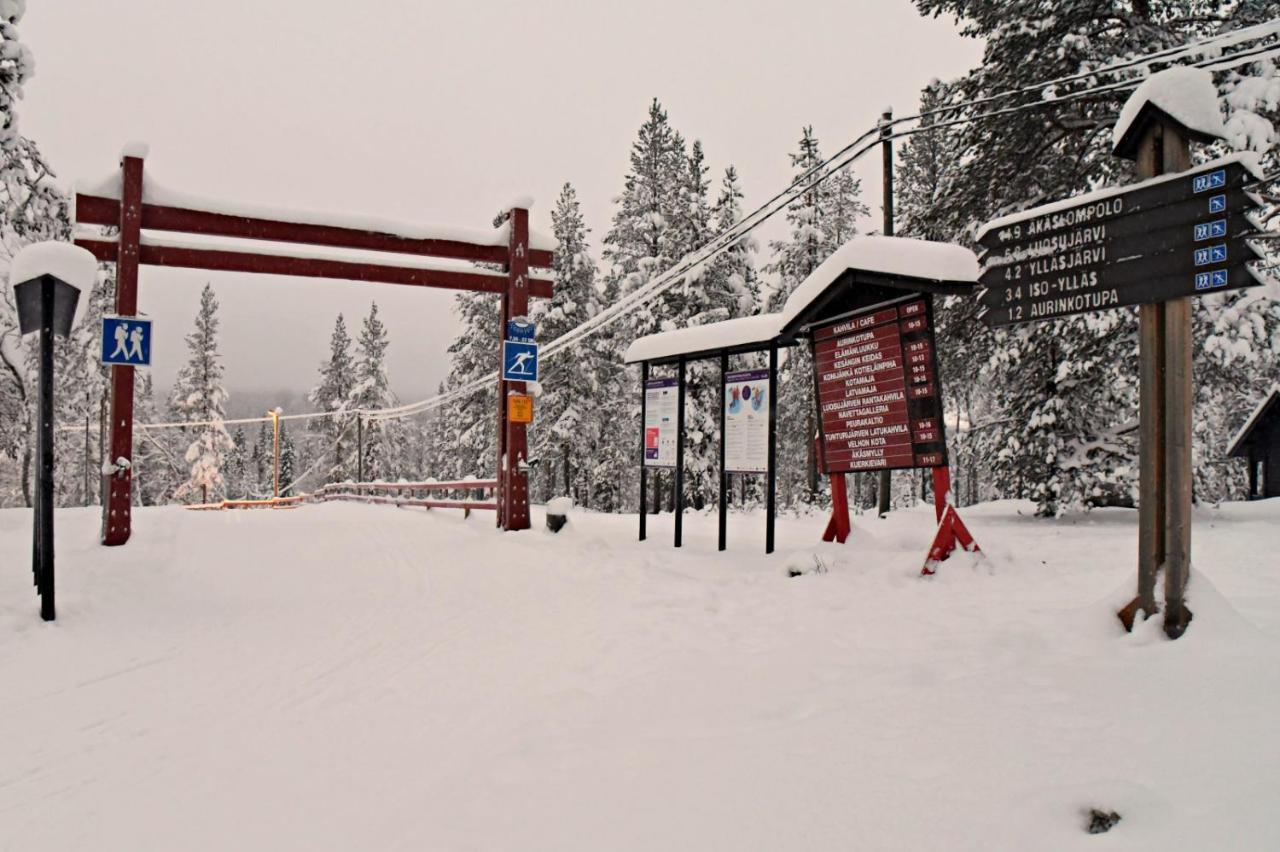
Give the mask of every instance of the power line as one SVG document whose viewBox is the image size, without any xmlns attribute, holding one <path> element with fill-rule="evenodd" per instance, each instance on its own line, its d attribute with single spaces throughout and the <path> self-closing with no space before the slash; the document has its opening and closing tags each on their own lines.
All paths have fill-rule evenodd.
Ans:
<svg viewBox="0 0 1280 852">
<path fill-rule="evenodd" d="M 543 357 L 548 359 L 603 330 L 631 310 L 648 304 L 685 280 L 688 275 L 742 239 L 801 196 L 885 141 L 1036 109 L 1051 107 L 1084 98 L 1137 88 L 1143 78 L 1133 78 L 1021 104 L 937 122 L 923 123 L 931 115 L 951 114 L 1084 79 L 1091 79 L 1154 63 L 1174 64 L 1177 59 L 1280 34 L 1280 18 L 1074 74 L 879 123 L 839 149 L 836 153 L 796 178 L 793 182 L 725 231 L 682 257 L 669 268 L 542 348 Z M 288 415 L 280 419 L 311 419 L 325 417 L 354 416 L 377 420 L 397 419 L 424 413 L 498 383 L 497 371 L 418 402 L 380 409 Z M 1217 71 L 1280 54 L 1280 45 L 1267 45 L 1187 64 Z M 193 423 L 140 424 L 140 428 L 163 428 L 211 424 Z M 229 424 L 263 422 L 270 418 L 222 421 Z M 884 133 L 887 129 L 915 122 L 915 127 Z"/>
<path fill-rule="evenodd" d="M 1120 71 L 1135 69 L 1154 63 L 1165 63 L 1172 64 L 1178 59 L 1191 55 L 1265 37 L 1269 35 L 1280 35 L 1280 18 L 1265 22 L 1213 35 L 1194 41 L 1106 65 L 1093 69 L 1026 86 L 997 93 L 959 104 L 940 107 L 888 121 L 891 126 L 907 122 L 916 121 L 931 115 L 948 113 L 1024 94 L 1030 94 L 1079 80 L 1114 74 Z"/>
<path fill-rule="evenodd" d="M 649 303 L 682 281 L 688 273 L 746 235 L 821 181 L 854 162 L 885 139 L 897 139 L 950 126 L 965 124 L 1039 108 L 1050 107 L 1091 96 L 1133 89 L 1141 84 L 1143 78 L 1134 78 L 1034 102 L 897 131 L 882 138 L 879 128 L 919 119 L 910 117 L 886 123 L 864 133 L 825 161 L 802 175 L 787 189 L 775 196 L 720 237 L 714 239 L 679 261 L 667 271 L 600 313 L 545 346 L 544 350 L 548 358 L 592 335 L 613 322 L 628 309 Z M 383 419 L 396 419 L 428 411 L 496 383 L 498 376 L 496 372 L 431 398 L 369 415 Z M 1196 67 L 1210 68 L 1265 58 L 1280 53 L 1280 46 L 1267 46 L 1192 63 Z M 1190 47 L 1204 47 L 1207 40 L 1135 59 L 1115 68 L 1099 69 L 1080 76 L 1093 76 L 1116 68 L 1153 62 L 1155 56 L 1186 55 Z M 1049 81 L 973 102 L 988 103 L 996 99 L 1044 89 L 1054 83 Z M 1270 34 L 1280 31 L 1280 20 L 1257 26 Z M 955 112 L 972 104 L 962 104 L 931 112 Z M 866 143 L 848 156 L 843 156 L 860 143 Z"/>
</svg>

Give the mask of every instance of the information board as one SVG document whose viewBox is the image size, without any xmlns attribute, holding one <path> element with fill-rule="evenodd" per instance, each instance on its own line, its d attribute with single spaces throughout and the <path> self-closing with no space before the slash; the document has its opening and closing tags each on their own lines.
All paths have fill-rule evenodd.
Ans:
<svg viewBox="0 0 1280 852">
<path fill-rule="evenodd" d="M 676 460 L 678 383 L 676 379 L 652 379 L 647 382 L 645 388 L 644 449 L 644 466 L 656 468 L 674 468 Z"/>
<path fill-rule="evenodd" d="M 947 463 L 940 388 L 937 373 L 931 302 L 927 297 L 917 296 L 895 303 L 873 307 L 814 330 L 812 339 L 824 473 L 835 473 L 943 466 Z"/>
<path fill-rule="evenodd" d="M 1222 161 L 1191 171 L 1147 181 L 1132 187 L 1117 187 L 1031 209 L 990 223 L 977 236 L 983 248 L 980 299 L 983 321 L 995 327 L 1261 284 L 1245 265 L 1261 258 L 1246 242 L 1257 230 L 1249 215 L 1259 202 L 1245 187 L 1254 176 L 1241 161 Z"/>
<path fill-rule="evenodd" d="M 769 370 L 763 369 L 729 373 L 725 375 L 725 470 L 734 473 L 766 473 L 768 468 L 769 410 Z"/>
</svg>

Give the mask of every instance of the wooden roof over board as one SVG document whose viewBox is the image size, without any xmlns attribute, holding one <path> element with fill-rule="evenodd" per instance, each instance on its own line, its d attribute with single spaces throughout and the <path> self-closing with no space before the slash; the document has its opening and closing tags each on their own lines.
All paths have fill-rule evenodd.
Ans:
<svg viewBox="0 0 1280 852">
<path fill-rule="evenodd" d="M 929 293 L 943 295 L 969 295 L 977 285 L 980 268 L 976 255 L 970 250 L 958 245 L 897 237 L 856 236 L 834 253 L 794 290 L 781 312 L 780 338 L 789 342 L 806 335 L 808 327 L 822 321 L 899 297 L 907 293 Z"/>
<path fill-rule="evenodd" d="M 1280 429 L 1280 385 L 1275 385 L 1261 403 L 1257 406 L 1233 439 L 1228 450 L 1228 457 L 1246 457 L 1256 438 L 1260 437 L 1260 432 L 1266 432 L 1269 428 Z"/>
<path fill-rule="evenodd" d="M 807 334 L 807 327 L 819 321 L 911 293 L 969 295 L 978 281 L 979 265 L 973 251 L 957 245 L 898 237 L 855 236 L 830 256 L 791 293 L 781 312 L 727 320 L 722 322 L 671 330 L 635 339 L 624 355 L 625 363 L 665 364 L 768 349 L 772 345 L 791 346 Z"/>
</svg>

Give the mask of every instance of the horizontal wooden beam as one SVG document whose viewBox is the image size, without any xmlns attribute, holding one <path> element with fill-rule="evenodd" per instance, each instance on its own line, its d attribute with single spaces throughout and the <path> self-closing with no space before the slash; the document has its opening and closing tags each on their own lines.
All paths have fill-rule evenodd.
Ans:
<svg viewBox="0 0 1280 852">
<path fill-rule="evenodd" d="M 143 265 L 247 273 L 336 279 L 496 293 L 506 292 L 508 278 L 504 275 L 401 267 L 376 264 L 206 249 L 149 245 L 142 244 L 139 261 Z M 118 245 L 113 241 L 80 239 L 74 242 L 91 252 L 101 262 L 116 262 Z M 537 297 L 551 297 L 552 281 L 545 279 L 529 279 L 529 293 Z"/>
<path fill-rule="evenodd" d="M 167 231 L 361 250 L 381 251 L 506 265 L 509 249 L 504 245 L 484 245 L 444 239 L 416 239 L 388 233 L 335 226 L 288 222 L 143 203 L 141 225 L 144 230 Z M 119 225 L 119 201 L 110 198 L 76 194 L 76 223 L 96 225 Z M 549 269 L 554 263 L 553 251 L 529 249 L 530 265 Z"/>
<path fill-rule="evenodd" d="M 334 483 L 324 487 L 331 489 L 342 490 L 357 488 L 363 490 L 386 491 L 400 491 L 404 490 L 419 491 L 466 490 L 477 490 L 492 489 L 497 487 L 497 480 L 461 480 L 444 482 L 390 482 Z"/>
</svg>

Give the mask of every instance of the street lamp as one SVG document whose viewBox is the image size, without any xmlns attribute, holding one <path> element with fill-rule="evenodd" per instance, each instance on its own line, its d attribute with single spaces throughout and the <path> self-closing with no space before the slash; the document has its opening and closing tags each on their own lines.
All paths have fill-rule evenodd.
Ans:
<svg viewBox="0 0 1280 852">
<path fill-rule="evenodd" d="M 81 291 L 92 288 L 97 272 L 97 261 L 87 250 L 62 242 L 44 242 L 25 246 L 12 261 L 9 278 L 17 308 L 20 334 L 39 332 L 37 455 L 39 462 L 34 516 L 33 565 L 36 586 L 41 599 L 41 618 L 47 622 L 55 619 L 53 508 L 54 504 L 54 395 L 53 390 L 54 336 L 69 336 L 88 299 L 81 299 Z"/>
</svg>

